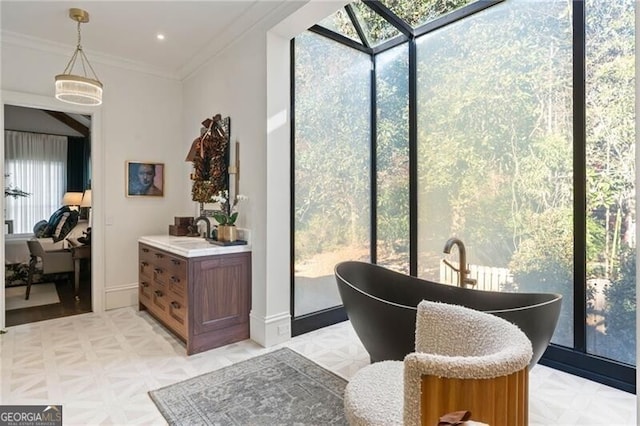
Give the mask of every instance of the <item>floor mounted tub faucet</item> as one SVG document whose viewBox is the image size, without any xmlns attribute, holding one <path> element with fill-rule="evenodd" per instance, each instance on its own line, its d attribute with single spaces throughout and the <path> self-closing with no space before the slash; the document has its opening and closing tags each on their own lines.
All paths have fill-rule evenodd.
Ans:
<svg viewBox="0 0 640 426">
<path fill-rule="evenodd" d="M 445 264 L 458 273 L 458 286 L 461 287 L 473 286 L 477 284 L 477 280 L 469 278 L 469 271 L 466 259 L 466 250 L 463 242 L 457 238 L 453 237 L 448 239 L 443 250 L 444 254 L 450 254 L 452 248 L 455 244 L 458 248 L 459 258 L 459 268 L 454 267 L 450 262 L 445 259 L 442 260 Z"/>
</svg>

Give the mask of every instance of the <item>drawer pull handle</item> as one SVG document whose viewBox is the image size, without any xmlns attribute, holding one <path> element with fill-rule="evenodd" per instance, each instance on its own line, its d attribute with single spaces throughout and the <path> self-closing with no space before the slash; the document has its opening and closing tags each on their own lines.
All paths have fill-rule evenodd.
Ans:
<svg viewBox="0 0 640 426">
<path fill-rule="evenodd" d="M 162 297 L 163 295 L 162 291 L 158 290 L 154 290 L 156 291 L 154 292 L 157 297 Z"/>
<path fill-rule="evenodd" d="M 163 258 L 164 256 L 163 254 L 159 253 L 155 253 L 156 258 Z"/>
<path fill-rule="evenodd" d="M 178 309 L 180 308 L 180 304 L 178 302 L 174 301 L 173 302 L 172 300 L 171 305 L 174 309 Z"/>
<path fill-rule="evenodd" d="M 148 262 L 144 261 L 142 263 L 141 261 L 141 266 L 144 267 L 148 266 L 149 265 Z"/>
<path fill-rule="evenodd" d="M 147 248 L 142 248 L 142 250 L 144 253 L 148 253 L 149 251 L 149 249 Z"/>
<path fill-rule="evenodd" d="M 140 283 L 141 287 L 145 288 L 149 287 L 149 284 L 146 282 L 142 282 Z"/>
<path fill-rule="evenodd" d="M 171 276 L 171 278 L 170 278 L 173 283 L 177 283 L 180 282 L 180 279 L 175 277 L 176 276 Z"/>
<path fill-rule="evenodd" d="M 163 272 L 164 271 L 160 268 L 155 268 L 154 271 L 156 274 L 162 274 Z"/>
<path fill-rule="evenodd" d="M 175 265 L 180 265 L 181 263 L 181 261 L 176 259 L 172 259 L 172 263 Z"/>
</svg>

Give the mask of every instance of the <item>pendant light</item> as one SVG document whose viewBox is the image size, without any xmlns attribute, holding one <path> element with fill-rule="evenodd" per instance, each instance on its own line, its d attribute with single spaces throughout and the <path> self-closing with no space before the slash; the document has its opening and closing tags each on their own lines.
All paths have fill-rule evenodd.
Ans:
<svg viewBox="0 0 640 426">
<path fill-rule="evenodd" d="M 77 32 L 78 36 L 76 48 L 70 60 L 64 69 L 63 73 L 55 76 L 55 97 L 60 100 L 66 102 L 79 105 L 90 105 L 94 106 L 102 104 L 102 98 L 103 86 L 92 67 L 83 51 L 81 43 L 81 37 L 80 24 L 89 22 L 89 14 L 84 10 L 72 7 L 69 11 L 69 17 L 73 20 L 77 22 Z M 78 58 L 84 75 L 81 76 L 72 74 L 75 65 Z M 93 77 L 87 76 L 87 68 L 91 71 Z"/>
</svg>

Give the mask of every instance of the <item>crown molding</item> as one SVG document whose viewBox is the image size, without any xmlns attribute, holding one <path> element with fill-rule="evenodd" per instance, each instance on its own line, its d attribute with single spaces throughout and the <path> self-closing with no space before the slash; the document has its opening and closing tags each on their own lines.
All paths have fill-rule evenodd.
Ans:
<svg viewBox="0 0 640 426">
<path fill-rule="evenodd" d="M 1 42 L 13 46 L 35 50 L 48 53 L 52 53 L 70 57 L 74 50 L 75 46 L 51 41 L 6 30 L 0 30 Z M 181 80 L 176 73 L 124 58 L 84 49 L 92 63 L 98 63 L 137 72 L 148 74 L 159 77 L 175 80 Z M 64 65 L 62 64 L 61 71 Z"/>
<path fill-rule="evenodd" d="M 267 29 L 297 10 L 310 0 L 291 0 L 277 3 L 257 1 L 249 8 L 237 19 L 230 23 L 205 47 L 182 67 L 177 71 L 177 77 L 181 80 L 188 79 L 229 48 L 230 48 L 245 36 L 256 29 L 264 26 Z M 258 6 L 269 8 L 266 10 L 262 9 Z"/>
<path fill-rule="evenodd" d="M 168 79 L 182 81 L 193 75 L 216 57 L 231 47 L 248 34 L 263 26 L 266 30 L 291 14 L 308 2 L 310 0 L 290 0 L 280 2 L 254 1 L 252 5 L 244 11 L 240 17 L 227 25 L 215 36 L 210 40 L 208 44 L 182 66 L 175 70 L 171 71 L 125 58 L 84 49 L 93 64 L 98 63 L 132 71 L 143 73 Z M 57 54 L 69 58 L 74 50 L 76 45 L 60 43 L 7 30 L 0 30 L 0 41 L 4 44 L 49 53 Z"/>
</svg>

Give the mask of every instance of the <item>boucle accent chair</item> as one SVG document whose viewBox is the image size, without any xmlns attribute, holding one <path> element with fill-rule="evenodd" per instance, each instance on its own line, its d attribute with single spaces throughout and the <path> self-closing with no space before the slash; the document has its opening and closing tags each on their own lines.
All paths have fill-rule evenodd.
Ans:
<svg viewBox="0 0 640 426">
<path fill-rule="evenodd" d="M 346 417 L 350 425 L 437 425 L 440 417 L 446 413 L 462 410 L 471 411 L 471 420 L 495 426 L 523 426 L 528 424 L 528 364 L 532 356 L 531 342 L 518 327 L 499 317 L 460 306 L 426 301 L 422 301 L 418 306 L 416 325 L 416 351 L 407 355 L 403 361 L 387 361 L 371 364 L 357 372 L 346 387 L 344 399 Z"/>
</svg>

